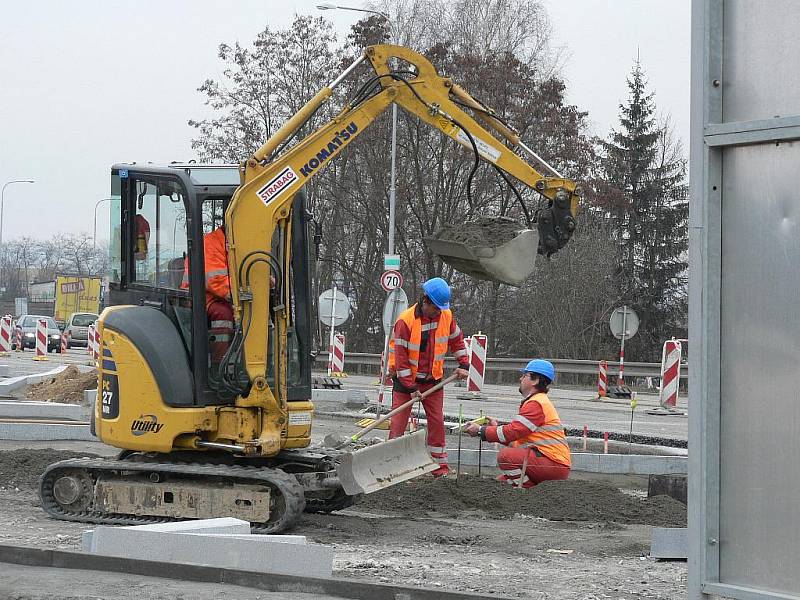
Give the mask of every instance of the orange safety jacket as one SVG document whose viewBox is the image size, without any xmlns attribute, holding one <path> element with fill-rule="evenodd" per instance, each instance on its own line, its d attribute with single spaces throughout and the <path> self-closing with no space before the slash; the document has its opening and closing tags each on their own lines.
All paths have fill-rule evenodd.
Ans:
<svg viewBox="0 0 800 600">
<path fill-rule="evenodd" d="M 514 417 L 509 424 L 501 426 L 490 426 L 485 428 L 483 436 L 485 440 L 492 442 L 499 442 L 514 447 L 536 448 L 539 452 L 548 458 L 560 464 L 571 467 L 571 461 L 570 452 L 563 426 L 555 408 L 546 394 L 540 392 L 532 395 L 523 401 L 520 406 L 520 414 Z M 533 422 L 534 414 L 544 414 L 543 422 L 538 425 Z"/>
<path fill-rule="evenodd" d="M 227 249 L 224 228 L 218 228 L 204 236 L 205 279 L 206 297 L 206 306 L 218 299 L 230 302 L 230 282 L 228 271 Z M 189 289 L 189 270 L 187 257 L 184 266 L 184 275 L 181 285 L 182 289 Z"/>
<path fill-rule="evenodd" d="M 389 357 L 388 366 L 390 371 L 395 373 L 398 378 L 410 382 L 414 382 L 419 371 L 420 349 L 423 330 L 435 330 L 433 337 L 433 359 L 429 375 L 435 380 L 441 379 L 444 373 L 444 359 L 452 343 L 454 356 L 462 363 L 462 368 L 467 368 L 466 359 L 467 353 L 463 344 L 463 336 L 460 329 L 454 322 L 451 310 L 441 310 L 437 322 L 423 324 L 421 318 L 416 315 L 417 305 L 415 304 L 400 314 L 389 342 Z M 401 328 L 404 334 L 398 333 Z M 402 322 L 405 326 L 399 327 Z"/>
</svg>

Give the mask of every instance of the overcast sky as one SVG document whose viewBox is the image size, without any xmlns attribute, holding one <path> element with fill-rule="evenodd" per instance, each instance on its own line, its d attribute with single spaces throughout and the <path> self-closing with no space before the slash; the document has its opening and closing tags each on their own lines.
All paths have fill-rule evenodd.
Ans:
<svg viewBox="0 0 800 600">
<path fill-rule="evenodd" d="M 346 11 L 317 11 L 318 0 L 239 0 L 225 3 L 209 0 L 72 1 L 42 0 L 35 2 L 4 2 L 0 31 L 0 186 L 13 179 L 36 179 L 36 184 L 13 184 L 6 188 L 2 234 L 5 241 L 25 235 L 44 239 L 58 232 L 92 232 L 96 202 L 109 194 L 109 166 L 115 162 L 188 160 L 193 157 L 189 143 L 194 131 L 186 121 L 209 114 L 197 89 L 204 79 L 220 75 L 217 47 L 222 41 L 249 44 L 263 27 L 286 28 L 295 14 L 323 14 L 333 21 L 341 38 L 359 15 Z M 616 122 L 619 103 L 627 97 L 626 79 L 638 52 L 660 111 L 671 116 L 686 147 L 689 129 L 689 0 L 543 0 L 552 18 L 555 42 L 564 46 L 564 75 L 568 82 L 570 102 L 589 112 L 594 132 L 605 136 Z M 98 208 L 98 239 L 107 239 L 107 202 Z"/>
</svg>

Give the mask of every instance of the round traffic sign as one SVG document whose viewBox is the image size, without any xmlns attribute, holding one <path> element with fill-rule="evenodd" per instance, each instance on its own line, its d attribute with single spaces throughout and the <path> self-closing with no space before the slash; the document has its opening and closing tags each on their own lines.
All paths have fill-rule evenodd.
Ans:
<svg viewBox="0 0 800 600">
<path fill-rule="evenodd" d="M 380 281 L 381 285 L 385 291 L 389 292 L 398 288 L 401 288 L 403 284 L 403 276 L 398 270 L 386 270 L 382 275 Z"/>
<path fill-rule="evenodd" d="M 328 326 L 338 326 L 344 323 L 348 319 L 350 310 L 350 304 L 348 298 L 341 292 L 337 290 L 334 297 L 334 290 L 330 289 L 325 291 L 320 295 L 318 303 L 319 315 L 319 320 L 324 324 Z"/>
<path fill-rule="evenodd" d="M 609 322 L 609 326 L 613 335 L 618 339 L 622 339 L 624 330 L 624 338 L 627 339 L 634 337 L 638 330 L 639 324 L 639 320 L 638 316 L 632 308 L 626 306 L 622 306 L 615 309 L 612 313 Z"/>
<path fill-rule="evenodd" d="M 382 321 L 385 334 L 389 336 L 400 314 L 408 308 L 408 299 L 405 291 L 401 288 L 397 288 L 389 292 L 383 308 L 383 316 Z"/>
</svg>

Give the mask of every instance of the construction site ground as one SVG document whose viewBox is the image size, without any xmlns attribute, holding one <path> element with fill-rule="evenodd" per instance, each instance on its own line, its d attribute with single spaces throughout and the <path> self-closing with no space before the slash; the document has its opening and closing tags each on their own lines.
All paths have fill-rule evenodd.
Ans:
<svg viewBox="0 0 800 600">
<path fill-rule="evenodd" d="M 330 515 L 305 515 L 294 532 L 335 548 L 334 577 L 519 598 L 589 600 L 647 598 L 668 600 L 686 595 L 686 563 L 660 562 L 648 558 L 651 526 L 685 527 L 685 507 L 668 497 L 646 498 L 647 477 L 603 476 L 575 473 L 567 482 L 550 482 L 531 490 L 512 490 L 494 481 L 492 473 L 484 470 L 480 479 L 473 473 L 436 481 L 427 476 L 366 497 L 359 505 Z M 49 519 L 39 505 L 36 490 L 38 475 L 46 465 L 75 454 L 115 455 L 117 450 L 96 442 L 0 442 L 0 543 L 52 549 L 79 550 L 82 532 L 91 526 Z M 110 574 L 86 578 L 76 573 L 40 573 L 38 568 L 0 566 L 0 573 L 14 573 L 11 579 L 1 576 L 0 597 L 24 599 L 111 598 L 270 598 L 270 593 L 223 586 L 210 586 Z M 553 397 L 569 426 L 579 427 L 593 415 L 621 425 L 630 409 L 621 402 L 602 404 L 581 399 L 590 392 L 578 390 L 556 390 Z M 518 403 L 514 386 L 498 386 L 487 401 L 467 401 L 501 417 L 511 417 Z M 313 422 L 315 442 L 330 433 L 345 434 L 355 431 L 354 419 L 319 413 Z M 680 438 L 679 419 L 669 418 L 652 425 L 651 434 Z M 345 385 L 375 394 L 374 377 L 348 377 Z M 88 362 L 82 352 L 73 351 L 49 362 L 49 369 L 61 362 Z M 447 394 L 447 412 L 458 412 L 458 405 L 467 403 L 454 397 L 464 388 L 451 388 Z M 29 368 L 30 353 L 18 365 L 41 372 L 40 364 Z M 475 439 L 462 438 L 464 448 L 476 447 Z M 447 447 L 456 448 L 458 439 L 450 435 Z"/>
</svg>

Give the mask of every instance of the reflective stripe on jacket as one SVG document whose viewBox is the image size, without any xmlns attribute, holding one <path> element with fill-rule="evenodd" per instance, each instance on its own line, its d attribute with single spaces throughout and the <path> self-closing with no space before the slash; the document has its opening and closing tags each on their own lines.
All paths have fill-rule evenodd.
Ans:
<svg viewBox="0 0 800 600">
<path fill-rule="evenodd" d="M 434 355 L 430 374 L 434 380 L 442 379 L 444 371 L 444 361 L 451 339 L 451 328 L 453 324 L 453 318 L 451 310 L 442 310 L 437 322 L 422 324 L 421 319 L 416 316 L 416 304 L 401 313 L 396 323 L 404 322 L 409 333 L 407 340 L 405 336 L 398 336 L 396 326 L 389 343 L 389 371 L 395 371 L 398 378 L 414 381 L 419 370 L 420 347 L 423 329 L 434 332 L 432 337 L 429 333 L 428 343 L 434 343 Z M 399 346 L 406 350 L 397 362 L 395 349 Z"/>
<path fill-rule="evenodd" d="M 522 402 L 520 406 L 520 414 L 514 417 L 508 425 L 486 428 L 485 437 L 487 441 L 496 441 L 514 447 L 536 448 L 543 455 L 558 463 L 570 467 L 571 463 L 570 453 L 563 426 L 555 408 L 545 393 L 536 393 Z M 538 424 L 534 423 L 534 413 L 540 413 L 544 416 L 542 423 Z"/>
</svg>

